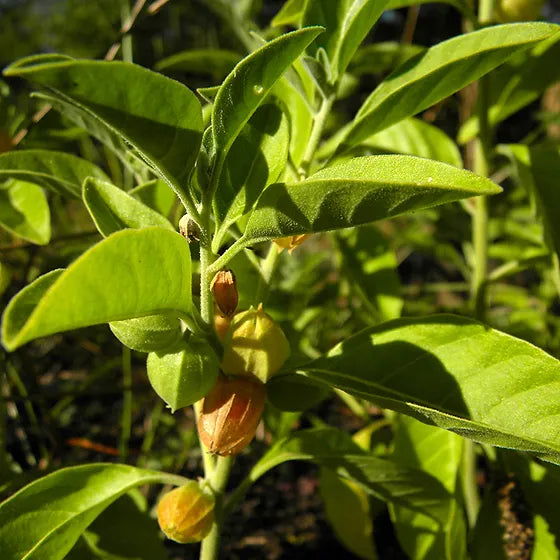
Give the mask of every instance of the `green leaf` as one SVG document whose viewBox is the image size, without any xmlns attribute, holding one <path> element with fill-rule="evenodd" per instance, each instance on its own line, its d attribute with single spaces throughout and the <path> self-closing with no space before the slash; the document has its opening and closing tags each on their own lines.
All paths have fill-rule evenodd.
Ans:
<svg viewBox="0 0 560 560">
<path fill-rule="evenodd" d="M 560 33 L 556 33 L 548 39 L 539 43 L 532 49 L 512 58 L 499 69 L 490 76 L 490 85 L 488 117 L 490 125 L 494 126 L 537 99 L 545 89 L 560 79 L 560 67 L 557 63 L 560 52 Z M 473 116 L 464 123 L 459 132 L 458 138 L 460 143 L 466 143 L 476 136 L 479 130 L 478 116 Z"/>
<path fill-rule="evenodd" d="M 560 463 L 560 365 L 558 361 L 538 348 L 472 320 L 452 315 L 436 315 L 428 318 L 400 319 L 367 329 L 336 346 L 326 355 L 299 369 L 309 378 L 343 390 L 361 398 L 366 398 L 384 407 L 399 411 L 474 440 L 537 454 L 549 462 Z"/>
<path fill-rule="evenodd" d="M 393 69 L 397 66 L 405 62 L 414 56 L 426 50 L 426 48 L 420 45 L 395 42 L 379 42 L 366 45 L 358 49 L 349 66 L 349 71 L 352 75 L 359 76 L 366 74 L 379 74 Z"/>
<path fill-rule="evenodd" d="M 365 490 L 383 500 L 403 504 L 417 511 L 427 512 L 436 519 L 444 520 L 448 512 L 440 507 L 443 500 L 449 495 L 438 480 L 426 473 L 415 469 L 410 469 L 397 463 L 379 458 L 363 451 L 346 433 L 334 428 L 319 428 L 298 431 L 274 444 L 252 469 L 250 477 L 253 482 L 269 470 L 286 461 L 305 460 L 333 470 L 343 479 L 352 481 Z"/>
<path fill-rule="evenodd" d="M 286 1 L 271 22 L 272 27 L 277 27 L 287 25 L 295 25 L 299 26 L 305 5 L 305 0 L 286 0 Z"/>
<path fill-rule="evenodd" d="M 163 216 L 169 216 L 177 200 L 173 190 L 169 188 L 168 184 L 164 181 L 160 179 L 156 179 L 142 184 L 127 192 Z"/>
<path fill-rule="evenodd" d="M 429 3 L 435 2 L 448 4 L 456 8 L 461 11 L 465 12 L 467 9 L 467 5 L 465 0 L 390 0 L 386 6 L 386 10 L 396 9 Z"/>
<path fill-rule="evenodd" d="M 529 47 L 533 44 L 549 37 L 559 30 L 559 26 L 543 23 L 520 23 L 490 27 L 447 40 L 414 57 L 398 68 L 378 86 L 361 107 L 339 149 L 343 151 L 353 147 L 369 136 L 407 117 L 418 113 L 466 86 L 498 66 L 513 54 Z"/>
<path fill-rule="evenodd" d="M 397 264 L 394 252 L 389 248 L 386 240 L 377 228 L 366 226 L 342 232 L 336 236 L 335 240 L 342 258 L 341 267 L 341 273 L 348 278 L 352 286 L 352 290 L 360 299 L 364 309 L 367 323 L 372 325 L 376 317 L 382 321 L 400 317 L 403 304 L 400 281 L 396 270 Z"/>
<path fill-rule="evenodd" d="M 63 116 L 88 133 L 112 151 L 129 170 L 134 171 L 131 163 L 130 148 L 121 136 L 108 127 L 95 116 L 70 102 L 62 98 L 42 92 L 34 92 L 32 96 L 46 102 L 50 105 Z"/>
<path fill-rule="evenodd" d="M 242 57 L 240 54 L 229 50 L 219 49 L 193 49 L 191 50 L 183 51 L 162 59 L 156 62 L 155 69 L 159 71 L 178 70 L 198 74 L 208 74 L 219 80 L 229 73 Z"/>
<path fill-rule="evenodd" d="M 489 180 L 442 163 L 409 156 L 370 156 L 357 158 L 323 169 L 302 182 L 289 185 L 278 183 L 267 188 L 259 199 L 247 225 L 244 237 L 247 242 L 256 242 L 288 236 L 350 227 L 468 197 L 501 192 L 500 188 Z"/>
<path fill-rule="evenodd" d="M 222 159 L 251 116 L 263 101 L 275 83 L 297 58 L 309 44 L 322 30 L 316 27 L 298 30 L 281 36 L 269 42 L 242 60 L 227 77 L 220 88 L 214 103 L 212 115 L 212 131 L 215 149 L 222 153 Z"/>
<path fill-rule="evenodd" d="M 180 234 L 154 227 L 135 230 L 129 229 L 115 233 L 91 248 L 62 272 L 56 271 L 43 276 L 17 294 L 8 305 L 3 316 L 2 334 L 5 347 L 12 350 L 33 339 L 64 331 L 96 324 L 173 311 L 177 314 L 190 311 L 191 295 L 191 272 L 189 246 Z"/>
<path fill-rule="evenodd" d="M 180 484 L 181 477 L 161 472 L 139 469 L 125 465 L 109 464 L 94 464 L 62 469 L 44 477 L 30 484 L 0 505 L 0 538 L 3 560 L 58 560 L 64 558 L 83 532 L 102 511 L 118 498 L 131 489 L 144 484 L 161 483 Z"/>
<path fill-rule="evenodd" d="M 317 49 L 324 48 L 330 61 L 331 77 L 331 83 L 336 83 L 344 73 L 351 59 L 361 43 L 383 12 L 388 0 L 314 0 L 305 4 L 302 22 L 303 26 L 320 25 L 327 30 L 315 40 L 311 48 L 314 56 Z"/>
<path fill-rule="evenodd" d="M 320 472 L 319 483 L 319 491 L 324 504 L 326 516 L 341 543 L 358 557 L 368 560 L 375 560 L 377 556 L 373 542 L 373 531 L 372 514 L 369 502 L 369 498 L 364 490 L 351 481 L 342 479 L 330 469 L 322 468 Z"/>
<path fill-rule="evenodd" d="M 103 180 L 109 180 L 105 173 L 95 165 L 81 158 L 65 153 L 47 150 L 20 150 L 0 154 L 0 180 L 11 178 L 19 179 L 32 182 L 58 193 L 76 197 L 80 196 L 83 181 L 88 177 L 93 177 Z"/>
<path fill-rule="evenodd" d="M 296 411 L 303 411 L 314 406 L 329 396 L 330 390 L 323 385 L 311 382 L 302 376 L 289 374 L 273 376 L 267 383 L 267 398 L 274 406 L 283 411 L 293 412 Z"/>
<path fill-rule="evenodd" d="M 213 241 L 216 252 L 227 229 L 241 217 L 252 209 L 258 197 L 267 186 L 276 180 L 285 168 L 288 154 L 289 136 L 289 128 L 286 116 L 280 107 L 273 103 L 266 103 L 257 109 L 233 144 L 226 158 L 219 186 L 215 194 L 214 209 L 219 226 L 219 230 Z"/>
<path fill-rule="evenodd" d="M 50 212 L 46 197 L 42 189 L 35 184 L 23 181 L 12 180 L 4 188 L 0 187 L 0 226 L 17 236 L 40 245 L 46 245 L 50 240 L 51 233 L 50 220 Z"/>
<path fill-rule="evenodd" d="M 168 555 L 160 535 L 159 527 L 150 516 L 145 498 L 136 489 L 122 496 L 109 506 L 88 528 L 83 534 L 81 539 L 66 558 L 68 560 L 168 560 Z"/>
<path fill-rule="evenodd" d="M 197 157 L 201 141 L 202 119 L 200 103 L 194 94 L 182 84 L 134 64 L 122 62 L 71 60 L 51 63 L 47 54 L 45 59 L 40 56 L 25 58 L 11 65 L 4 71 L 5 75 L 26 78 L 48 89 L 51 94 L 75 105 L 99 120 L 130 143 L 156 172 L 176 189 L 185 183 Z"/>
<path fill-rule="evenodd" d="M 174 231 L 173 227 L 167 219 L 127 193 L 110 183 L 90 178 L 84 182 L 82 194 L 83 200 L 97 228 L 104 237 L 126 228 L 140 228 L 152 226 L 157 226 Z"/>
<path fill-rule="evenodd" d="M 448 431 L 421 423 L 410 417 L 402 416 L 398 418 L 394 443 L 393 459 L 411 468 L 420 468 L 434 476 L 444 485 L 451 495 L 455 494 L 457 480 L 463 452 L 463 439 Z M 392 506 L 391 511 L 393 522 L 399 541 L 410 557 L 416 560 L 460 560 L 466 556 L 466 526 L 463 511 L 456 497 L 448 500 L 449 514 L 448 522 L 442 526 L 424 514 L 412 511 L 400 506 Z"/>
</svg>

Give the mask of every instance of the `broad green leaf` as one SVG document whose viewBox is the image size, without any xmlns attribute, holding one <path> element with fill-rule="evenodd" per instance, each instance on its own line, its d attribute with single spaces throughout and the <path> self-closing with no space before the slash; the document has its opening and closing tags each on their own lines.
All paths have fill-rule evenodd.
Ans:
<svg viewBox="0 0 560 560">
<path fill-rule="evenodd" d="M 126 228 L 140 228 L 152 226 L 157 226 L 174 231 L 173 227 L 166 218 L 119 188 L 107 182 L 90 178 L 84 182 L 82 194 L 83 200 L 97 228 L 104 237 Z"/>
<path fill-rule="evenodd" d="M 316 39 L 310 48 L 313 55 L 319 47 L 326 51 L 330 63 L 331 83 L 336 83 L 345 71 L 351 59 L 361 43 L 383 12 L 388 0 L 313 0 L 305 4 L 302 21 L 302 26 L 319 25 L 324 27 L 326 31 Z"/>
<path fill-rule="evenodd" d="M 218 49 L 193 49 L 191 50 L 183 51 L 162 59 L 156 63 L 155 69 L 159 71 L 178 70 L 196 74 L 209 74 L 219 80 L 228 74 L 243 56 L 230 50 Z"/>
<path fill-rule="evenodd" d="M 418 54 L 426 50 L 426 48 L 420 45 L 395 42 L 376 42 L 378 43 L 369 44 L 359 48 L 349 65 L 349 72 L 356 76 L 360 76 L 366 74 L 377 74 L 391 70 Z"/>
<path fill-rule="evenodd" d="M 2 545 L 2 560 L 58 560 L 64 558 L 83 532 L 102 511 L 118 498 L 131 489 L 144 484 L 161 483 L 181 484 L 185 479 L 162 472 L 139 469 L 130 466 L 113 464 L 93 464 L 61 469 L 30 484 L 0 505 L 0 541 Z"/>
<path fill-rule="evenodd" d="M 274 84 L 322 30 L 316 27 L 298 30 L 281 36 L 269 42 L 242 60 L 227 77 L 220 88 L 214 103 L 212 115 L 212 131 L 215 149 L 222 154 L 223 158 L 242 129 L 251 116 L 262 103 Z"/>
<path fill-rule="evenodd" d="M 76 197 L 80 196 L 83 181 L 88 177 L 93 177 L 103 180 L 109 180 L 105 173 L 95 165 L 85 160 L 70 154 L 47 150 L 20 150 L 0 154 L 0 180 L 11 178 L 32 182 L 59 193 Z"/>
<path fill-rule="evenodd" d="M 260 194 L 268 185 L 276 180 L 285 168 L 288 154 L 289 140 L 289 128 L 286 115 L 278 105 L 273 103 L 265 103 L 257 109 L 231 147 L 226 158 L 219 186 L 215 194 L 214 208 L 219 230 L 213 241 L 215 252 L 219 248 L 223 235 L 236 220 L 251 210 Z"/>
<path fill-rule="evenodd" d="M 445 3 L 455 7 L 461 11 L 467 11 L 467 5 L 465 0 L 390 0 L 386 6 L 386 10 L 395 9 L 417 5 L 421 5 L 427 3 L 437 2 L 441 3 Z"/>
<path fill-rule="evenodd" d="M 134 64 L 119 62 L 72 60 L 52 63 L 47 56 L 46 60 L 39 56 L 23 59 L 11 65 L 4 71 L 5 75 L 22 77 L 48 89 L 51 94 L 71 103 L 95 117 L 130 143 L 156 172 L 176 188 L 185 183 L 197 157 L 202 134 L 202 119 L 200 103 L 194 94 L 182 84 Z"/>
<path fill-rule="evenodd" d="M 283 6 L 272 20 L 270 24 L 274 27 L 277 27 L 287 25 L 297 25 L 299 26 L 305 5 L 306 0 L 286 0 Z"/>
<path fill-rule="evenodd" d="M 515 53 L 551 36 L 558 31 L 559 26 L 543 23 L 520 23 L 490 27 L 447 40 L 414 57 L 398 68 L 382 82 L 366 100 L 358 112 L 349 131 L 338 150 L 343 151 L 353 147 L 372 134 L 390 126 L 406 117 L 414 115 L 445 98 L 494 69 Z"/>
<path fill-rule="evenodd" d="M 139 229 L 128 229 L 115 233 L 91 248 L 62 272 L 55 271 L 41 277 L 18 293 L 8 305 L 3 316 L 2 334 L 5 347 L 12 350 L 31 340 L 55 333 L 92 325 L 170 311 L 178 314 L 189 311 L 191 299 L 191 278 L 190 255 L 188 244 L 180 234 L 157 227 Z"/>
<path fill-rule="evenodd" d="M 416 156 L 439 161 L 461 168 L 463 167 L 460 151 L 453 140 L 438 128 L 420 119 L 414 118 L 407 118 L 366 138 L 350 151 L 354 155 L 372 155 L 378 153 L 398 153 Z M 349 124 L 324 143 L 317 152 L 317 158 L 322 159 L 330 157 L 352 124 Z"/>
<path fill-rule="evenodd" d="M 472 560 L 486 560 L 490 558 L 493 560 L 508 560 L 505 553 L 503 540 L 504 534 L 504 529 L 500 524 L 501 511 L 498 507 L 496 489 L 490 486 L 485 493 L 479 512 L 476 524 L 471 536 L 470 549 Z"/>
<path fill-rule="evenodd" d="M 369 502 L 369 498 L 365 491 L 354 482 L 342 479 L 329 468 L 321 468 L 319 482 L 319 491 L 324 504 L 326 516 L 334 531 L 341 543 L 358 557 L 368 560 L 375 560 L 377 556 L 373 542 L 373 531 L 372 514 Z"/>
<path fill-rule="evenodd" d="M 412 155 L 440 161 L 461 168 L 463 164 L 460 152 L 456 144 L 439 128 L 417 118 L 410 118 L 401 121 L 365 139 L 361 144 L 362 148 L 381 151 L 389 153 L 398 153 Z"/>
<path fill-rule="evenodd" d="M 267 383 L 267 397 L 270 402 L 280 410 L 289 412 L 296 411 L 303 411 L 317 404 L 329 396 L 330 390 L 323 385 L 311 382 L 307 379 L 301 376 L 288 374 L 273 376 Z"/>
<path fill-rule="evenodd" d="M 352 481 L 365 490 L 383 500 L 403 504 L 417 511 L 427 512 L 435 518 L 441 520 L 445 519 L 446 511 L 440 504 L 449 495 L 439 481 L 421 470 L 411 469 L 397 463 L 379 458 L 365 452 L 345 433 L 334 428 L 318 428 L 298 431 L 274 444 L 252 469 L 250 477 L 253 482 L 269 470 L 286 461 L 299 460 L 310 461 L 333 470 L 343 479 Z"/>
<path fill-rule="evenodd" d="M 463 451 L 463 439 L 451 432 L 421 423 L 410 417 L 402 416 L 398 419 L 394 443 L 393 459 L 407 466 L 424 470 L 439 479 L 451 495 L 455 494 L 456 484 Z M 438 525 L 434 520 L 421 513 L 414 512 L 400 506 L 392 506 L 391 511 L 393 522 L 399 541 L 410 557 L 416 560 L 459 560 L 466 556 L 466 526 L 462 509 L 456 498 L 449 498 L 448 503 L 450 515 L 447 523 L 443 526 Z"/>
<path fill-rule="evenodd" d="M 384 407 L 399 411 L 477 441 L 533 453 L 552 463 L 560 463 L 560 365 L 557 360 L 533 345 L 490 328 L 473 320 L 451 315 L 436 315 L 428 318 L 399 319 L 365 330 L 337 345 L 326 355 L 301 368 L 300 372 L 312 379 L 336 387 L 361 398 L 366 398 Z"/>
<path fill-rule="evenodd" d="M 557 63 L 560 53 L 560 33 L 556 33 L 548 39 L 539 43 L 529 51 L 521 53 L 510 60 L 490 76 L 489 110 L 488 115 L 489 123 L 494 126 L 538 98 L 546 88 L 560 79 L 560 67 Z M 464 123 L 459 132 L 458 139 L 461 144 L 466 143 L 477 135 L 479 128 L 478 117 L 474 116 Z"/>
<path fill-rule="evenodd" d="M 157 179 L 141 184 L 127 192 L 160 214 L 167 217 L 170 215 L 174 205 L 178 201 L 172 189 L 161 179 Z"/>
<path fill-rule="evenodd" d="M 88 133 L 113 152 L 128 169 L 133 170 L 130 159 L 130 148 L 123 139 L 116 132 L 109 128 L 95 116 L 63 98 L 52 95 L 42 92 L 36 92 L 31 96 L 42 100 L 50 105 L 63 116 Z"/>
<path fill-rule="evenodd" d="M 276 183 L 267 188 L 259 199 L 247 225 L 244 237 L 247 242 L 255 242 L 293 235 L 346 228 L 468 197 L 501 192 L 500 188 L 489 180 L 442 163 L 409 156 L 370 156 L 357 158 L 323 169 L 302 182 L 291 184 Z"/>
<path fill-rule="evenodd" d="M 17 236 L 36 244 L 43 245 L 48 243 L 51 235 L 50 220 L 50 212 L 46 197 L 42 189 L 37 184 L 17 180 L 13 180 L 0 189 L 0 226 Z"/>
<path fill-rule="evenodd" d="M 560 472 L 557 466 L 549 465 L 543 465 L 518 454 L 507 454 L 506 459 L 508 465 L 515 475 L 515 480 L 522 492 L 523 497 L 534 516 L 535 528 L 535 545 L 532 558 L 536 560 L 558 560 L 560 556 L 560 551 L 557 544 L 560 537 L 560 513 L 557 506 L 557 497 L 560 490 Z"/>
<path fill-rule="evenodd" d="M 341 254 L 341 273 L 349 279 L 352 291 L 360 298 L 368 324 L 374 324 L 376 318 L 380 321 L 398 318 L 401 313 L 403 302 L 400 292 L 401 288 L 399 277 L 396 270 L 397 264 L 394 252 L 389 248 L 386 240 L 377 228 L 365 226 L 342 232 L 336 236 L 335 240 Z"/>
<path fill-rule="evenodd" d="M 560 208 L 558 204 L 560 190 L 558 180 L 560 173 L 560 149 L 556 148 L 531 148 L 528 153 L 530 158 L 530 168 L 533 178 L 533 183 L 540 213 L 541 213 L 546 233 L 550 243 L 558 255 L 560 255 Z"/>
<path fill-rule="evenodd" d="M 130 491 L 118 499 L 99 515 L 82 535 L 82 538 L 66 557 L 67 560 L 138 560 L 167 560 L 168 556 L 163 542 L 160 538 L 160 532 L 158 526 L 150 516 L 145 498 L 137 491 Z"/>
</svg>

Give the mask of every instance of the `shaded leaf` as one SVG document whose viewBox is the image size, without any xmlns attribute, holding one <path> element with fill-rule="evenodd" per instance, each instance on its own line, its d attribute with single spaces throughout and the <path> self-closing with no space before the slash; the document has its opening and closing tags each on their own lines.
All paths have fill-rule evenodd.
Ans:
<svg viewBox="0 0 560 560">
<path fill-rule="evenodd" d="M 539 41 L 546 39 L 558 31 L 558 26 L 544 23 L 521 23 L 490 27 L 456 37 L 440 43 L 411 59 L 397 69 L 382 82 L 366 100 L 358 112 L 338 151 L 343 151 L 353 147 L 369 136 L 407 117 L 415 114 L 431 106 L 479 78 L 501 64 L 514 53 L 527 48 Z"/>
<path fill-rule="evenodd" d="M 124 465 L 110 464 L 93 464 L 62 469 L 33 482 L 0 505 L 0 538 L 3 560 L 58 560 L 64 558 L 82 533 L 99 514 L 114 501 L 129 490 L 141 485 L 155 483 L 179 484 L 186 479 L 165 473 L 140 469 Z"/>
<path fill-rule="evenodd" d="M 220 79 L 229 73 L 242 57 L 239 53 L 223 49 L 191 49 L 163 58 L 156 63 L 155 69 L 159 71 L 175 70 L 179 70 L 197 74 L 208 74 Z"/>
<path fill-rule="evenodd" d="M 551 462 L 560 463 L 560 363 L 541 349 L 472 320 L 452 315 L 436 315 L 428 318 L 399 319 L 365 330 L 337 345 L 326 355 L 301 368 L 300 372 L 313 380 L 337 387 L 358 397 L 368 399 L 381 406 L 399 411 L 477 441 L 534 453 Z"/>
<path fill-rule="evenodd" d="M 115 233 L 88 250 L 64 271 L 54 271 L 39 278 L 16 295 L 7 306 L 3 316 L 2 334 L 5 347 L 12 350 L 33 339 L 55 333 L 91 325 L 169 311 L 178 313 L 190 311 L 191 287 L 190 253 L 188 245 L 180 234 L 157 227 L 151 227 L 137 230 L 129 229 Z"/>
<path fill-rule="evenodd" d="M 477 195 L 498 193 L 501 189 L 489 180 L 442 163 L 409 156 L 371 156 L 357 158 L 323 169 L 302 182 L 291 184 L 276 183 L 267 188 L 258 200 L 255 208 L 249 219 L 244 236 L 247 242 L 255 242 L 293 235 L 338 229 L 355 226 L 404 213 Z"/>
<path fill-rule="evenodd" d="M 388 0 L 314 0 L 305 4 L 302 19 L 302 26 L 315 25 L 322 25 L 326 31 L 318 37 L 310 48 L 313 54 L 320 48 L 324 49 L 329 59 L 331 76 L 331 83 L 336 83 L 345 71 L 351 59 L 361 43 L 383 12 Z"/>
<path fill-rule="evenodd" d="M 4 188 L 0 188 L 0 226 L 6 229 L 15 235 L 36 244 L 43 245 L 49 243 L 51 234 L 50 219 L 50 212 L 46 197 L 42 189 L 35 184 L 23 181 L 12 180 Z"/>
<path fill-rule="evenodd" d="M 281 36 L 269 42 L 242 60 L 226 78 L 219 90 L 214 103 L 212 115 L 212 131 L 215 149 L 221 153 L 223 158 L 242 129 L 245 124 L 265 98 L 274 84 L 322 30 L 316 27 L 299 30 Z"/>
<path fill-rule="evenodd" d="M 88 161 L 70 154 L 47 150 L 20 150 L 0 154 L 0 180 L 11 178 L 19 179 L 32 182 L 59 193 L 76 197 L 80 196 L 83 181 L 88 177 L 93 177 L 103 180 L 109 180 L 105 173 L 96 166 Z"/>
<path fill-rule="evenodd" d="M 169 216 L 177 199 L 172 189 L 161 179 L 157 179 L 141 184 L 127 192 L 163 216 Z"/>
<path fill-rule="evenodd" d="M 258 108 L 234 142 L 226 158 L 219 186 L 215 194 L 214 208 L 217 220 L 220 225 L 219 230 L 213 241 L 215 251 L 219 246 L 222 238 L 226 230 L 239 218 L 251 210 L 260 194 L 268 185 L 276 180 L 285 168 L 288 154 L 289 128 L 286 116 L 277 104 L 267 103 Z"/>
<path fill-rule="evenodd" d="M 253 482 L 269 470 L 286 461 L 299 460 L 306 460 L 331 469 L 344 479 L 352 481 L 365 490 L 383 500 L 404 504 L 418 511 L 425 511 L 437 519 L 445 519 L 446 511 L 439 506 L 448 494 L 439 481 L 428 474 L 366 453 L 345 433 L 335 428 L 318 428 L 298 431 L 274 444 L 252 469 L 250 476 Z"/>
<path fill-rule="evenodd" d="M 201 140 L 202 120 L 200 103 L 194 94 L 182 84 L 134 64 L 117 61 L 112 62 L 100 61 L 72 60 L 53 63 L 47 54 L 45 59 L 39 56 L 21 59 L 4 70 L 5 75 L 26 78 L 48 89 L 50 93 L 76 106 L 94 116 L 132 145 L 156 172 L 174 186 L 185 182 L 197 156 Z"/>
<path fill-rule="evenodd" d="M 174 231 L 173 227 L 166 218 L 119 188 L 107 182 L 89 178 L 84 182 L 82 196 L 85 204 L 97 228 L 104 237 L 126 228 L 139 228 L 153 226 L 157 226 Z"/>
</svg>

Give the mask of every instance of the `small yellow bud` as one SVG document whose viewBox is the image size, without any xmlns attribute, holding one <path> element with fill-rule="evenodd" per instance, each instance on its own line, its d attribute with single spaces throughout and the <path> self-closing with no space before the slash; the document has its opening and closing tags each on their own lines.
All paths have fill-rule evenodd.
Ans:
<svg viewBox="0 0 560 560">
<path fill-rule="evenodd" d="M 174 489 L 163 496 L 157 507 L 158 522 L 161 529 L 168 538 L 183 544 L 201 541 L 210 532 L 214 518 L 214 508 L 215 500 L 213 495 L 204 491 L 196 481 L 192 480 L 183 486 Z"/>
<path fill-rule="evenodd" d="M 256 311 L 252 306 L 248 311 L 238 313 L 233 320 L 224 342 L 225 349 L 222 361 L 222 369 L 224 373 L 239 376 L 256 376 L 262 383 L 266 383 L 282 366 L 291 353 L 289 343 L 281 328 L 263 309 L 261 304 Z"/>
<path fill-rule="evenodd" d="M 283 251 L 284 249 L 288 249 L 291 255 L 295 248 L 296 248 L 308 238 L 311 234 L 302 234 L 275 239 L 274 242 L 278 247 L 279 252 Z"/>
</svg>

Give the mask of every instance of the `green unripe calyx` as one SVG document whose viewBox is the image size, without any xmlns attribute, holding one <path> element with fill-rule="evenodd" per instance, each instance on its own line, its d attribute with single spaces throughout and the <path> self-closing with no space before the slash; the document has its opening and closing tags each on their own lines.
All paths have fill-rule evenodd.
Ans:
<svg viewBox="0 0 560 560">
<path fill-rule="evenodd" d="M 224 341 L 224 353 L 222 361 L 222 369 L 225 374 L 243 376 L 256 376 L 262 383 L 266 383 L 282 366 L 291 353 L 289 343 L 281 328 L 263 309 L 261 304 L 256 310 L 252 307 L 247 311 L 239 313 L 235 316 Z"/>
<path fill-rule="evenodd" d="M 219 360 L 211 346 L 203 339 L 191 335 L 187 340 L 182 339 L 170 347 L 162 351 L 149 353 L 147 361 L 147 371 L 150 382 L 155 391 L 167 404 L 174 411 L 192 404 L 204 397 L 214 385 L 218 376 Z"/>
<path fill-rule="evenodd" d="M 119 321 L 114 321 L 108 324 L 111 330 L 121 343 L 133 350 L 144 352 L 149 352 L 158 351 L 170 346 L 180 340 L 182 334 L 178 318 L 168 314 L 157 314 L 148 316 Z"/>
<path fill-rule="evenodd" d="M 158 522 L 161 529 L 168 538 L 182 544 L 198 542 L 205 538 L 210 531 L 213 523 L 215 499 L 211 493 L 202 489 L 196 481 L 192 480 L 183 486 L 174 489 L 163 496 L 157 507 Z"/>
</svg>

